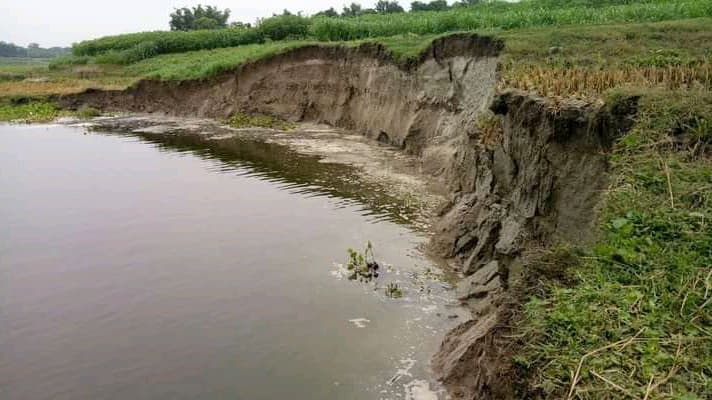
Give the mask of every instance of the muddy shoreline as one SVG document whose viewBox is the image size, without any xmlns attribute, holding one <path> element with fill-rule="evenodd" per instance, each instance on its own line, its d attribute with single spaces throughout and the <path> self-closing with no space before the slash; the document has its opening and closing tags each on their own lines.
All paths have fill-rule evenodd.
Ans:
<svg viewBox="0 0 712 400">
<path fill-rule="evenodd" d="M 601 195 L 607 185 L 607 155 L 615 138 L 630 126 L 630 116 L 635 110 L 635 98 L 611 108 L 603 104 L 576 101 L 560 102 L 512 90 L 498 90 L 498 56 L 504 45 L 496 39 L 474 35 L 457 35 L 439 39 L 416 60 L 400 64 L 382 47 L 368 44 L 356 48 L 309 46 L 249 64 L 211 79 L 179 82 L 144 81 L 125 91 L 92 91 L 56 99 L 64 108 L 95 107 L 105 111 L 135 112 L 169 116 L 223 119 L 236 112 L 270 114 L 291 121 L 341 128 L 389 146 L 381 160 L 350 155 L 348 150 L 358 148 L 358 140 L 339 142 L 335 137 L 325 139 L 336 146 L 332 156 L 346 158 L 375 172 L 383 169 L 401 153 L 409 158 L 394 170 L 417 171 L 437 195 L 447 198 L 437 212 L 427 213 L 433 222 L 430 252 L 448 260 L 451 268 L 462 276 L 457 289 L 459 299 L 470 308 L 473 317 L 448 334 L 439 353 L 433 357 L 433 368 L 454 399 L 512 398 L 522 396 L 510 361 L 517 345 L 506 337 L 518 299 L 523 298 L 520 283 L 528 273 L 528 252 L 561 242 L 576 243 L 594 238 L 593 222 Z M 302 151 L 318 150 L 304 145 Z"/>
</svg>

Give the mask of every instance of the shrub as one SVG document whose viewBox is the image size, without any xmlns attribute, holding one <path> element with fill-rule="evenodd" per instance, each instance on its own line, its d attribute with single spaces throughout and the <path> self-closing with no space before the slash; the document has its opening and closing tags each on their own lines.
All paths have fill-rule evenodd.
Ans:
<svg viewBox="0 0 712 400">
<path fill-rule="evenodd" d="M 294 15 L 281 15 L 265 19 L 261 21 L 258 27 L 258 30 L 263 36 L 272 40 L 298 39 L 305 38 L 308 33 L 311 20 L 302 16 Z"/>
</svg>

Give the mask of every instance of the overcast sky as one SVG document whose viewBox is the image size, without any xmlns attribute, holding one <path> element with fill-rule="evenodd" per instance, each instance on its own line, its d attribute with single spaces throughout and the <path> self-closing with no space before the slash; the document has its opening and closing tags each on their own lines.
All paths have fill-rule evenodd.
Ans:
<svg viewBox="0 0 712 400">
<path fill-rule="evenodd" d="M 132 32 L 168 29 L 169 14 L 176 8 L 195 5 L 199 3 L 215 5 L 221 8 L 228 8 L 232 11 L 230 21 L 254 22 L 257 18 L 279 13 L 286 8 L 293 12 L 302 11 L 309 14 L 333 7 L 340 11 L 344 4 L 350 4 L 351 0 L 197 0 L 182 0 L 178 1 L 166 0 L 0 0 L 0 41 L 11 42 L 24 46 L 32 42 L 39 43 L 42 47 L 61 46 L 69 46 L 74 42 L 106 35 Z M 377 0 L 357 1 L 365 7 L 371 7 Z M 407 9 L 410 1 L 400 0 L 401 5 Z"/>
</svg>

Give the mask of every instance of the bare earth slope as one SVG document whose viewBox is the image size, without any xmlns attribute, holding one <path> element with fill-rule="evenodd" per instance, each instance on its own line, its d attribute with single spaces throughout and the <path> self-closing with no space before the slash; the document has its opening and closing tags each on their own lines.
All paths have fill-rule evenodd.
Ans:
<svg viewBox="0 0 712 400">
<path fill-rule="evenodd" d="M 504 44 L 493 38 L 464 34 L 437 39 L 418 59 L 399 64 L 382 46 L 367 44 L 356 48 L 308 46 L 239 67 L 232 71 L 211 79 L 191 81 L 143 81 L 127 91 L 91 91 L 58 99 L 63 106 L 73 108 L 88 105 L 108 111 L 133 111 L 197 117 L 227 117 L 236 112 L 273 114 L 288 120 L 321 123 L 352 130 L 418 156 L 423 172 L 436 177 L 450 188 L 451 200 L 441 211 L 431 250 L 452 260 L 452 267 L 463 272 L 457 295 L 472 308 L 473 318 L 450 333 L 433 361 L 433 368 L 455 398 L 510 398 L 518 391 L 507 379 L 510 351 L 498 328 L 507 322 L 509 302 L 527 264 L 526 250 L 560 241 L 580 241 L 590 239 L 599 193 L 607 186 L 607 155 L 614 138 L 629 126 L 628 116 L 635 111 L 635 98 L 627 106 L 610 109 L 603 105 L 580 102 L 558 103 L 514 91 L 496 92 L 498 59 Z M 490 109 L 500 117 L 495 124 L 483 125 L 482 116 Z"/>
</svg>

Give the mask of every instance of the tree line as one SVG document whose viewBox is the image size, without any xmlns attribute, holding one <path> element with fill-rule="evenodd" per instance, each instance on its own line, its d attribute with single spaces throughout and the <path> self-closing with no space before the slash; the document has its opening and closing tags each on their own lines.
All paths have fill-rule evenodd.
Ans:
<svg viewBox="0 0 712 400">
<path fill-rule="evenodd" d="M 44 48 L 40 47 L 40 45 L 36 43 L 31 43 L 26 47 L 19 46 L 9 42 L 0 41 L 0 57 L 31 58 L 51 58 L 66 54 L 71 52 L 71 48 L 58 47 Z"/>
<path fill-rule="evenodd" d="M 221 10 L 213 6 L 199 5 L 191 8 L 187 7 L 176 9 L 170 15 L 170 28 L 174 31 L 183 31 L 226 28 L 226 27 L 249 28 L 253 25 L 239 22 L 227 23 L 231 13 L 229 9 Z M 314 17 L 354 17 L 371 14 L 389 14 L 406 12 L 404 8 L 395 1 L 379 0 L 373 8 L 364 8 L 358 3 L 353 3 L 343 8 L 340 14 L 333 7 L 316 13 Z M 446 0 L 434 0 L 429 2 L 413 1 L 410 5 L 410 12 L 431 11 L 444 11 L 452 8 L 463 7 L 479 4 L 488 0 L 460 0 L 449 6 Z M 302 17 L 301 12 L 293 13 L 285 9 L 281 15 L 273 15 L 273 17 L 282 16 L 293 16 Z"/>
</svg>

